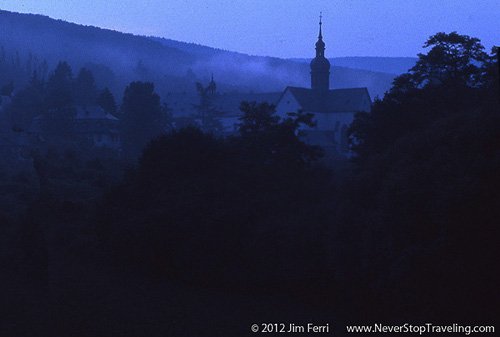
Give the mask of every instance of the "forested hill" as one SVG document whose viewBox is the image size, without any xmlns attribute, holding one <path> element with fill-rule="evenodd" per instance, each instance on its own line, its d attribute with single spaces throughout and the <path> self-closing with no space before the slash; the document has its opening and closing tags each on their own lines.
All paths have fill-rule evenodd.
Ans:
<svg viewBox="0 0 500 337">
<path fill-rule="evenodd" d="M 268 57 L 253 56 L 187 43 L 160 38 L 139 36 L 94 27 L 75 24 L 39 15 L 14 13 L 0 10 L 0 62 L 5 63 L 0 74 L 0 86 L 13 80 L 17 88 L 21 87 L 34 69 L 40 72 L 50 71 L 59 60 L 66 60 L 75 69 L 85 66 L 91 70 L 101 86 L 108 86 L 118 94 L 130 80 L 145 80 L 154 81 L 159 92 L 174 92 L 194 90 L 194 81 L 207 81 L 213 72 L 220 91 L 252 91 L 257 92 L 280 91 L 288 85 L 308 87 L 310 82 L 309 65 L 304 62 Z M 332 69 L 332 86 L 336 88 L 367 86 L 372 96 L 380 96 L 390 87 L 394 74 L 360 69 L 351 69 L 348 62 Z"/>
</svg>

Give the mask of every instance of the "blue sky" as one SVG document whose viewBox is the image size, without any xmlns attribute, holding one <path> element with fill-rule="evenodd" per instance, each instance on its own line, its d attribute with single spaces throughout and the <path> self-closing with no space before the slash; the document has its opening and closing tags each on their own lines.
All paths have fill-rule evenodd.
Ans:
<svg viewBox="0 0 500 337">
<path fill-rule="evenodd" d="M 281 57 L 311 57 L 314 51 L 314 43 L 317 35 L 319 11 L 323 12 L 323 28 L 327 57 L 350 56 L 416 56 L 427 37 L 439 31 L 449 32 L 454 31 L 480 38 L 488 50 L 494 45 L 500 44 L 500 0 L 297 0 L 118 0 L 0 0 L 0 9 L 20 12 L 41 14 L 68 21 L 143 35 L 154 35 L 257 55 L 265 55 Z"/>
</svg>

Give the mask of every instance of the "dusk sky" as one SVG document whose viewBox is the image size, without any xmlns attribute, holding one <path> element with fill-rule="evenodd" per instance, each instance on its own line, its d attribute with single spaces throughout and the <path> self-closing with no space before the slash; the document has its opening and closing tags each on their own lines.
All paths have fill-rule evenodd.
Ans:
<svg viewBox="0 0 500 337">
<path fill-rule="evenodd" d="M 480 38 L 488 51 L 500 42 L 500 0 L 380 0 L 376 1 L 360 0 L 208 0 L 198 1 L 174 0 L 0 0 L 0 9 L 19 12 L 40 14 L 76 23 L 101 27 L 137 34 L 158 36 L 256 55 L 264 55 L 282 57 L 312 57 L 318 29 L 319 12 L 323 12 L 323 29 L 328 57 L 351 56 L 413 56 L 422 51 L 421 47 L 428 36 L 440 31 L 448 32 L 455 31 Z"/>
</svg>

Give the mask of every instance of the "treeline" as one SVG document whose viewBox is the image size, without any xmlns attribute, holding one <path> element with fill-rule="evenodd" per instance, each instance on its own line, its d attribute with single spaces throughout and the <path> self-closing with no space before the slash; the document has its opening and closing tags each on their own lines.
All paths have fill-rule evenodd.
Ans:
<svg viewBox="0 0 500 337">
<path fill-rule="evenodd" d="M 28 53 L 28 55 L 21 55 L 18 50 L 13 52 L 4 48 L 4 46 L 0 46 L 0 94 L 3 96 L 11 96 L 16 86 L 19 88 L 25 86 L 28 82 L 33 73 L 37 73 L 40 78 L 46 78 L 48 72 L 49 66 L 46 60 L 39 57 L 32 53 Z"/>
<path fill-rule="evenodd" d="M 2 156 L 2 161 L 0 167 L 0 175 L 6 184 L 10 184 L 9 177 L 24 175 L 28 180 L 35 179 L 38 172 L 33 164 L 45 156 L 65 155 L 78 156 L 92 161 L 100 152 L 108 157 L 114 154 L 110 151 L 95 148 L 89 138 L 92 133 L 92 127 L 85 127 L 81 121 L 77 121 L 77 112 L 87 107 L 100 106 L 104 112 L 113 115 L 117 115 L 117 105 L 113 95 L 107 88 L 99 89 L 91 71 L 82 67 L 75 76 L 70 66 L 65 62 L 60 62 L 54 70 L 46 77 L 37 70 L 33 70 L 25 87 L 15 87 L 12 82 L 3 88 L 3 102 L 0 111 L 0 152 Z"/>
<path fill-rule="evenodd" d="M 119 104 L 110 90 L 97 82 L 92 71 L 84 66 L 75 75 L 70 65 L 66 62 L 59 62 L 53 71 L 46 78 L 37 71 L 32 71 L 26 86 L 20 88 L 14 87 L 13 81 L 8 82 L 2 89 L 3 95 L 11 99 L 5 104 L 1 120 L 4 131 L 9 131 L 31 133 L 42 133 L 46 142 L 51 146 L 62 148 L 65 144 L 69 146 L 69 142 L 78 143 L 78 135 L 73 131 L 77 110 L 95 107 L 100 107 L 106 113 L 119 119 L 124 116 L 126 118 L 135 113 L 142 116 L 142 120 L 158 118 L 155 114 L 157 110 L 166 115 L 167 110 L 166 105 L 161 105 L 159 97 L 154 91 L 153 83 L 133 82 L 124 90 L 123 104 Z M 149 134 L 148 140 L 153 138 L 156 134 Z M 145 113 L 133 111 L 141 108 Z M 160 127 L 160 132 L 166 132 L 165 128 Z M 122 129 L 127 129 L 124 125 Z"/>
<path fill-rule="evenodd" d="M 117 109 L 114 97 L 107 87 L 99 91 L 92 72 L 86 68 L 81 68 L 75 77 L 71 68 L 67 62 L 60 62 L 46 81 L 34 70 L 27 87 L 12 93 L 12 103 L 8 107 L 6 114 L 10 117 L 12 129 L 16 131 L 29 131 L 35 117 L 39 117 L 50 120 L 54 123 L 75 118 L 76 107 L 101 106 L 107 113 L 116 114 Z M 69 130 L 64 128 L 54 124 L 46 126 L 53 129 L 50 133 L 51 137 Z"/>
</svg>

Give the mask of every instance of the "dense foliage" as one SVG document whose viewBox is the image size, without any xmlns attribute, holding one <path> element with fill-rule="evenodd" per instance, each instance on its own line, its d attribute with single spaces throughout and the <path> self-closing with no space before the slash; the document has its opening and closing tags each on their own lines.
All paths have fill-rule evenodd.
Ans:
<svg viewBox="0 0 500 337">
<path fill-rule="evenodd" d="M 121 133 L 123 150 L 126 156 L 133 159 L 139 156 L 143 149 L 150 140 L 165 131 L 164 122 L 160 102 L 160 97 L 154 91 L 154 84 L 145 82 L 133 82 L 125 89 L 121 111 L 122 116 L 121 121 Z"/>
<path fill-rule="evenodd" d="M 498 281 L 493 262 L 498 254 L 498 245 L 492 238 L 499 234 L 498 224 L 500 199 L 497 192 L 500 187 L 500 121 L 497 50 L 491 56 L 485 53 L 478 39 L 456 34 L 437 33 L 424 45 L 431 50 L 425 55 L 420 55 L 415 67 L 395 80 L 393 88 L 382 100 L 376 101 L 371 114 L 359 114 L 352 126 L 352 134 L 356 137 L 357 169 L 345 188 L 347 196 L 340 215 L 353 236 L 357 233 L 356 248 L 362 273 L 378 303 L 386 302 L 385 311 L 397 316 L 403 310 L 410 310 L 408 318 L 417 311 L 423 317 L 429 315 L 477 320 L 492 317 L 487 310 L 493 310 L 491 299 Z"/>
<path fill-rule="evenodd" d="M 303 121 L 299 118 L 280 121 L 274 114 L 274 107 L 267 104 L 242 103 L 243 114 L 240 137 L 218 138 L 192 127 L 180 130 L 156 139 L 144 151 L 137 169 L 129 173 L 128 178 L 108 195 L 102 209 L 104 236 L 121 258 L 148 266 L 155 272 L 192 279 L 200 279 L 239 284 L 244 280 L 249 284 L 266 280 L 281 281 L 285 274 L 279 274 L 297 263 L 290 256 L 299 256 L 310 264 L 305 268 L 319 268 L 319 260 L 309 260 L 319 248 L 316 241 L 321 240 L 321 230 L 314 231 L 318 208 L 323 202 L 326 175 L 319 175 L 319 170 L 313 172 L 308 166 L 315 149 L 301 142 L 294 133 Z M 297 272 L 304 273 L 303 269 L 297 266 Z M 259 123 L 258 131 L 253 127 Z"/>
</svg>

